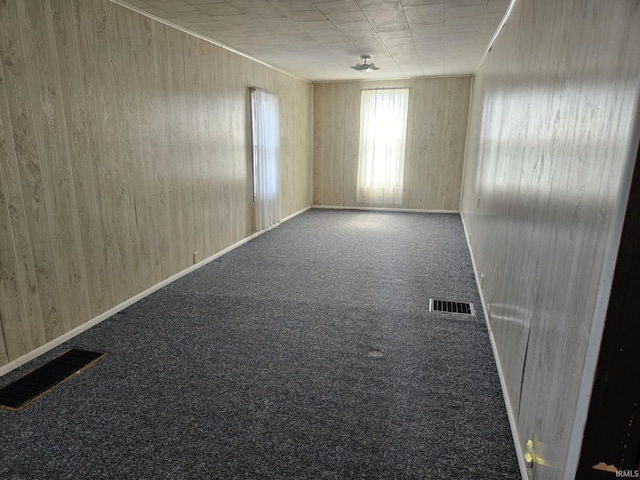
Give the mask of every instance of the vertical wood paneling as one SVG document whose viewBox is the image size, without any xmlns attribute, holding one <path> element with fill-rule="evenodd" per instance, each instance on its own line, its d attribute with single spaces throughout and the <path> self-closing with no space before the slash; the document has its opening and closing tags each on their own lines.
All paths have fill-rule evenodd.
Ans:
<svg viewBox="0 0 640 480">
<path fill-rule="evenodd" d="M 168 174 L 169 170 L 170 147 L 172 138 L 169 129 L 169 125 L 172 108 L 169 90 L 168 73 L 168 50 L 165 26 L 156 22 L 151 22 L 151 31 L 153 54 L 152 74 L 156 79 L 152 88 L 156 88 L 157 94 L 151 120 L 156 127 L 151 135 L 158 137 L 157 148 L 152 159 L 152 172 L 155 182 L 154 204 L 158 211 L 159 220 L 158 229 L 159 252 L 162 278 L 166 278 L 175 268 L 177 261 L 175 254 L 176 247 L 171 240 L 173 225 L 162 219 L 176 219 L 172 214 L 171 196 L 173 192 Z"/>
<path fill-rule="evenodd" d="M 12 225 L 11 216 L 16 216 L 22 201 L 19 189 L 14 185 L 6 184 L 12 175 L 16 175 L 15 166 L 15 152 L 12 137 L 7 138 L 5 126 L 9 123 L 3 72 L 0 67 L 0 303 L 6 307 L 0 313 L 0 365 L 8 362 L 8 353 L 6 349 L 4 329 L 8 329 L 8 335 L 22 350 L 29 347 L 31 340 L 29 333 L 30 327 L 20 293 L 20 274 Z"/>
<path fill-rule="evenodd" d="M 309 189 L 310 171 L 311 166 L 309 161 L 297 161 L 297 159 L 309 159 L 310 138 L 311 132 L 307 131 L 299 132 L 298 126 L 309 122 L 311 115 L 311 99 L 304 100 L 306 84 L 298 82 L 289 77 L 287 89 L 293 91 L 295 95 L 280 97 L 281 148 L 282 165 L 281 178 L 282 201 L 284 217 L 296 212 L 296 205 L 309 205 L 311 202 Z M 300 104 L 295 103 L 301 101 L 305 102 Z"/>
<path fill-rule="evenodd" d="M 140 125 L 135 73 L 135 66 L 132 61 L 133 53 L 133 42 L 127 13 L 111 4 L 107 4 L 107 33 L 111 47 L 111 64 L 114 74 L 112 74 L 114 92 L 114 110 L 117 123 L 115 131 L 118 141 L 120 159 L 119 172 L 122 191 L 119 208 L 121 215 L 120 220 L 128 237 L 122 240 L 128 243 L 125 257 L 133 274 L 130 279 L 128 295 L 141 290 L 147 283 L 144 278 L 147 274 L 142 266 L 147 263 L 140 239 L 144 234 L 144 228 L 138 224 L 136 198 L 141 189 L 135 172 L 139 171 L 137 163 L 141 157 L 141 146 L 137 132 Z"/>
<path fill-rule="evenodd" d="M 188 63 L 194 65 L 194 72 L 195 94 L 192 99 L 191 112 L 197 112 L 196 118 L 196 128 L 193 133 L 195 138 L 199 138 L 200 142 L 194 142 L 195 153 L 194 164 L 192 172 L 192 182 L 194 190 L 193 208 L 194 214 L 194 251 L 213 251 L 212 236 L 204 226 L 208 224 L 208 219 L 214 218 L 212 210 L 214 204 L 212 188 L 208 188 L 207 173 L 210 169 L 207 159 L 211 157 L 211 120 L 208 114 L 208 79 L 205 59 L 206 57 L 205 47 L 204 43 L 199 43 L 194 49 L 190 49 L 187 57 Z"/>
<path fill-rule="evenodd" d="M 580 439 L 584 426 L 577 418 L 585 418 L 593 372 L 586 368 L 590 342 L 599 342 L 605 309 L 598 303 L 608 301 L 609 290 L 617 247 L 611 245 L 619 225 L 611 221 L 623 213 L 627 199 L 620 196 L 628 181 L 628 148 L 638 149 L 631 130 L 640 74 L 640 11 L 637 1 L 604 2 L 588 1 L 519 0 L 479 71 L 474 86 L 462 209 L 478 271 L 485 276 L 483 293 L 490 313 L 490 322 L 504 376 L 510 407 L 514 414 L 521 448 L 531 439 L 539 462 L 535 467 L 535 480 L 574 478 Z"/>
<path fill-rule="evenodd" d="M 0 0 L 0 236 L 0 366 L 11 361 L 191 265 L 193 251 L 203 259 L 254 233 L 247 113 L 247 94 L 249 86 L 265 87 L 281 95 L 283 216 L 309 206 L 311 85 L 239 56 L 104 0 Z"/>
<path fill-rule="evenodd" d="M 107 2 L 80 2 L 80 11 L 84 15 L 85 37 L 88 48 L 87 67 L 93 80 L 93 93 L 88 99 L 95 101 L 95 124 L 99 141 L 99 153 L 96 166 L 96 185 L 101 191 L 103 226 L 106 265 L 112 281 L 111 300 L 115 305 L 132 296 L 134 276 L 129 274 L 129 261 L 132 260 L 129 226 L 126 218 L 127 194 L 125 187 L 120 139 L 118 135 L 119 121 L 116 111 L 116 91 L 114 85 L 114 73 L 112 69 L 112 54 L 116 56 L 111 46 L 107 13 Z"/>
<path fill-rule="evenodd" d="M 6 101 L 10 118 L 5 137 L 12 136 L 16 157 L 17 169 L 5 182 L 8 186 L 16 182 L 20 185 L 25 212 L 22 223 L 13 227 L 14 235 L 20 234 L 16 241 L 16 248 L 21 248 L 20 256 L 23 272 L 29 280 L 28 285 L 22 284 L 21 292 L 27 308 L 33 319 L 32 328 L 26 331 L 19 329 L 24 338 L 31 333 L 31 338 L 22 343 L 19 337 L 13 337 L 14 327 L 20 326 L 19 319 L 2 318 L 10 360 L 16 354 L 23 353 L 37 344 L 54 337 L 61 329 L 59 315 L 59 300 L 53 262 L 53 250 L 47 216 L 47 207 L 44 197 L 40 160 L 37 152 L 35 128 L 31 107 L 21 32 L 18 27 L 21 23 L 18 13 L 18 5 L 14 2 L 3 2 L 0 19 L 4 21 L 0 32 L 5 84 Z"/>
<path fill-rule="evenodd" d="M 437 82 L 412 89 L 413 99 L 411 103 L 408 122 L 407 159 L 405 178 L 406 205 L 410 208 L 430 208 L 423 205 L 442 205 L 438 208 L 458 210 L 459 201 L 466 134 L 470 89 L 470 84 L 467 78 L 455 78 Z"/>
<path fill-rule="evenodd" d="M 78 32 L 75 22 L 78 14 L 76 2 L 51 2 L 52 7 L 55 39 L 60 77 L 60 94 L 63 104 L 71 169 L 81 240 L 90 315 L 94 316 L 106 310 L 106 292 L 102 237 L 95 193 L 93 162 L 89 161 L 91 157 L 87 128 L 87 119 L 82 71 L 79 59 Z M 75 323 L 85 321 L 81 315 L 74 319 Z"/>
<path fill-rule="evenodd" d="M 314 85 L 314 171 L 313 181 L 314 205 L 357 206 L 357 169 L 359 145 L 360 101 L 361 90 L 371 88 L 408 87 L 410 91 L 405 164 L 405 176 L 403 208 L 458 210 L 471 82 L 469 77 L 424 79 L 389 82 L 356 82 L 322 83 Z"/>
<path fill-rule="evenodd" d="M 25 16 L 22 20 L 25 58 L 29 58 L 28 78 L 32 101 L 31 105 L 36 135 L 36 141 L 42 172 L 44 200 L 48 203 L 47 215 L 53 249 L 55 272 L 60 302 L 60 329 L 51 333 L 57 336 L 84 322 L 90 314 L 84 259 L 77 204 L 69 151 L 64 108 L 54 30 L 53 16 L 50 1 L 25 3 Z"/>
<path fill-rule="evenodd" d="M 203 172 L 209 172 L 219 180 L 215 182 L 205 181 L 201 188 L 207 190 L 205 197 L 207 216 L 214 219 L 214 223 L 208 227 L 203 227 L 203 233 L 209 240 L 207 241 L 208 247 L 215 251 L 223 248 L 224 206 L 224 176 L 223 172 L 224 158 L 222 135 L 224 124 L 221 114 L 224 101 L 224 94 L 223 87 L 216 73 L 216 67 L 218 63 L 222 64 L 223 51 L 215 51 L 216 62 L 206 62 L 206 77 L 211 80 L 206 96 L 206 107 L 209 124 L 206 138 L 209 149 L 208 156 L 209 160 L 203 167 Z"/>
<path fill-rule="evenodd" d="M 7 362 L 12 355 L 32 348 L 37 341 L 44 341 L 44 331 L 30 241 L 25 223 L 25 213 L 20 182 L 14 180 L 19 178 L 16 150 L 13 137 L 3 69 L 0 67 L 0 304 L 6 306 L 0 313 L 0 365 Z M 9 44 L 0 32 L 0 60 L 11 65 L 11 57 L 4 47 Z M 6 3 L 0 2 L 0 15 L 8 15 Z M 7 339 L 12 343 L 5 343 Z"/>
<path fill-rule="evenodd" d="M 86 144 L 86 149 L 80 152 L 74 163 L 83 163 L 83 167 L 78 166 L 86 175 L 86 187 L 91 189 L 79 204 L 81 208 L 90 208 L 89 196 L 93 193 L 95 204 L 95 211 L 87 211 L 85 223 L 89 222 L 92 226 L 91 230 L 94 235 L 98 235 L 91 256 L 96 267 L 95 275 L 100 276 L 98 280 L 100 290 L 97 297 L 101 303 L 92 304 L 92 308 L 97 314 L 107 310 L 111 306 L 115 304 L 116 290 L 114 264 L 111 254 L 113 240 L 109 222 L 109 208 L 107 192 L 108 187 L 103 180 L 102 169 L 103 158 L 98 105 L 96 99 L 97 93 L 96 76 L 90 64 L 97 58 L 93 51 L 94 45 L 89 39 L 89 33 L 93 31 L 88 23 L 86 10 L 89 6 L 88 2 L 73 0 L 73 26 L 78 40 L 78 64 L 81 77 L 78 82 L 82 85 L 78 101 L 84 103 L 84 115 L 85 127 L 81 135 Z"/>
<path fill-rule="evenodd" d="M 154 285 L 164 278 L 162 273 L 163 255 L 161 255 L 159 229 L 161 213 L 157 206 L 156 196 L 157 192 L 155 181 L 156 163 L 159 157 L 159 143 L 163 138 L 157 128 L 156 105 L 158 100 L 156 80 L 153 70 L 153 38 L 151 34 L 151 27 L 152 21 L 143 16 L 130 16 L 132 33 L 135 38 L 133 51 L 134 63 L 132 73 L 137 79 L 136 91 L 139 105 L 138 107 L 140 118 L 138 142 L 142 153 L 141 157 L 137 158 L 133 175 L 138 179 L 135 181 L 136 215 L 141 235 L 148 235 L 148 251 L 149 259 L 143 267 L 148 276 L 148 285 Z M 141 243 L 143 252 L 147 242 L 143 239 Z"/>
</svg>

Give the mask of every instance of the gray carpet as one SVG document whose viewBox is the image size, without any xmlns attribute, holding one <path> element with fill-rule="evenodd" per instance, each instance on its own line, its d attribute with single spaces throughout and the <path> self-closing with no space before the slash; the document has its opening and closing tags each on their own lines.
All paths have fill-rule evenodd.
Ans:
<svg viewBox="0 0 640 480">
<path fill-rule="evenodd" d="M 189 479 L 520 479 L 500 387 L 459 215 L 315 210 L 302 214 L 146 298 L 21 369 L 0 378 L 1 387 L 70 346 L 109 353 L 103 360 L 18 413 L 0 411 L 0 479 L 83 479 L 87 478 Z M 478 317 L 428 312 L 429 297 L 470 301 L 476 306 Z"/>
</svg>

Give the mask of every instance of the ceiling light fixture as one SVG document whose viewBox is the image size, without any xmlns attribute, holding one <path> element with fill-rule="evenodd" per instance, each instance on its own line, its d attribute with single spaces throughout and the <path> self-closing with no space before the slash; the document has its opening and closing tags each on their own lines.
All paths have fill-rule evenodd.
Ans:
<svg viewBox="0 0 640 480">
<path fill-rule="evenodd" d="M 367 61 L 371 58 L 370 55 L 364 55 L 364 54 L 360 56 L 361 60 L 363 60 L 363 63 L 358 63 L 354 66 L 352 66 L 349 68 L 365 73 L 370 71 L 379 70 L 379 67 L 376 67 L 375 64 L 371 63 L 367 63 Z"/>
</svg>

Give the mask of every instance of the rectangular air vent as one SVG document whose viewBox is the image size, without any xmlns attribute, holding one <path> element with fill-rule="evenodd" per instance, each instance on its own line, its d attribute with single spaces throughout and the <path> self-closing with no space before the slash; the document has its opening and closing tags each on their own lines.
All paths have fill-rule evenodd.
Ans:
<svg viewBox="0 0 640 480">
<path fill-rule="evenodd" d="M 72 349 L 24 376 L 0 390 L 0 408 L 11 411 L 19 411 L 56 387 L 90 366 L 106 354 L 101 353 Z"/>
<path fill-rule="evenodd" d="M 465 314 L 470 315 L 475 315 L 475 312 L 473 304 L 466 302 L 462 302 L 442 300 L 430 299 L 429 306 L 429 311 L 437 311 L 444 312 Z"/>
</svg>

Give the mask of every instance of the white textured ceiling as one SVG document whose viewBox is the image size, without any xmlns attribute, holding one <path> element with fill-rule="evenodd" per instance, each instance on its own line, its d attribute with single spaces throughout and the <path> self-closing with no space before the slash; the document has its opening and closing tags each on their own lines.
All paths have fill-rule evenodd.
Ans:
<svg viewBox="0 0 640 480">
<path fill-rule="evenodd" d="M 509 5 L 509 0 L 213 0 L 113 0 L 117 3 L 129 5 L 184 29 L 199 34 L 279 69 L 312 81 L 368 79 L 394 79 L 429 76 L 471 74 L 476 70 Z M 348 68 L 358 62 L 360 54 L 369 54 L 373 63 L 382 69 L 374 72 L 363 73 Z"/>
</svg>

